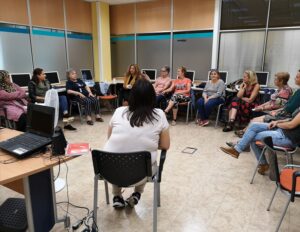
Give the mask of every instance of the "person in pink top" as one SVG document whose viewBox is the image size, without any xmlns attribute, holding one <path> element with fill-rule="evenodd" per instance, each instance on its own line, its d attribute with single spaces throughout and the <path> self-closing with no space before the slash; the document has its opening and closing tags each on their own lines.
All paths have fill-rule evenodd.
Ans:
<svg viewBox="0 0 300 232">
<path fill-rule="evenodd" d="M 12 121 L 16 122 L 16 129 L 21 131 L 25 131 L 26 129 L 26 120 L 27 106 L 26 95 L 25 90 L 10 81 L 9 73 L 8 72 L 4 70 L 0 70 L 0 115 L 2 116 L 6 116 L 8 120 L 12 120 Z"/>
<path fill-rule="evenodd" d="M 160 73 L 160 77 L 158 77 L 153 85 L 154 88 L 156 93 L 156 106 L 157 108 L 161 108 L 164 110 L 166 107 L 167 101 L 170 96 L 171 92 L 167 92 L 167 89 L 171 86 L 172 82 L 170 77 L 169 76 L 170 68 L 167 66 L 165 66 L 161 68 Z"/>
<path fill-rule="evenodd" d="M 165 108 L 165 113 L 168 113 L 172 108 L 173 112 L 173 119 L 171 125 L 175 126 L 176 124 L 177 115 L 178 111 L 178 104 L 181 103 L 187 102 L 190 100 L 191 80 L 185 77 L 186 72 L 187 72 L 185 67 L 179 67 L 177 71 L 177 79 L 173 81 L 171 87 L 165 91 L 171 91 L 175 90 L 170 100 L 166 109 Z"/>
</svg>

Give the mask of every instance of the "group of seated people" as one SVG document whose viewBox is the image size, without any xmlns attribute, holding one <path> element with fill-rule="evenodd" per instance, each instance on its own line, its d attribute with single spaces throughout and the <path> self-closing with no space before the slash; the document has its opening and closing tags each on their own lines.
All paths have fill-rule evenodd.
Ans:
<svg viewBox="0 0 300 232">
<path fill-rule="evenodd" d="M 0 70 L 0 116 L 4 116 L 8 120 L 10 120 L 16 123 L 16 129 L 22 131 L 26 131 L 27 107 L 28 102 L 40 104 L 40 103 L 44 103 L 46 94 L 52 87 L 46 76 L 44 70 L 40 68 L 35 68 L 31 79 L 28 85 L 28 98 L 25 91 L 25 90 L 16 84 L 11 82 L 9 73 L 4 70 Z M 100 106 L 98 98 L 93 94 L 91 90 L 82 80 L 77 78 L 76 70 L 70 68 L 66 73 L 67 78 L 66 87 L 67 95 L 63 94 L 59 94 L 59 110 L 62 115 L 65 130 L 76 131 L 77 129 L 70 124 L 74 118 L 70 116 L 68 110 L 69 106 L 68 96 L 69 100 L 78 101 L 85 109 L 86 119 L 88 125 L 93 125 L 92 114 L 92 107 L 95 111 L 95 121 L 100 122 L 104 122 L 100 114 Z"/>
</svg>

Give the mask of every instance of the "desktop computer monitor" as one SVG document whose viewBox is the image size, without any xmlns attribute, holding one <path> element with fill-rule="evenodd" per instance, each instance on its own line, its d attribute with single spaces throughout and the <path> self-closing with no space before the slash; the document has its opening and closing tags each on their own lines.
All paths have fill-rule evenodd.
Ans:
<svg viewBox="0 0 300 232">
<path fill-rule="evenodd" d="M 57 71 L 47 71 L 49 72 L 45 72 L 46 76 L 46 79 L 52 84 L 58 84 L 60 83 L 60 79 Z"/>
<path fill-rule="evenodd" d="M 149 77 L 151 81 L 152 79 L 154 81 L 156 79 L 156 75 L 157 71 L 156 69 L 142 69 L 142 71 L 141 69 L 142 73 L 146 73 Z"/>
<path fill-rule="evenodd" d="M 193 83 L 194 81 L 195 75 L 195 71 L 193 70 L 187 70 L 186 74 L 185 75 L 186 78 L 189 78 Z"/>
<path fill-rule="evenodd" d="M 268 83 L 269 72 L 267 72 L 257 71 L 256 73 L 258 82 L 261 87 L 267 87 Z"/>
<path fill-rule="evenodd" d="M 29 73 L 12 73 L 11 75 L 10 73 L 11 79 L 11 81 L 19 86 L 23 88 L 27 88 L 28 87 L 28 83 L 30 82 L 31 77 Z"/>
<path fill-rule="evenodd" d="M 227 83 L 228 72 L 226 71 L 219 71 L 220 75 L 220 79 L 222 79 L 223 80 L 226 85 Z M 208 74 L 208 80 L 210 80 L 210 72 L 212 71 L 209 71 Z"/>
<path fill-rule="evenodd" d="M 90 69 L 84 69 L 80 70 L 81 72 L 82 78 L 83 80 L 87 80 L 88 81 L 93 80 L 93 77 Z"/>
</svg>

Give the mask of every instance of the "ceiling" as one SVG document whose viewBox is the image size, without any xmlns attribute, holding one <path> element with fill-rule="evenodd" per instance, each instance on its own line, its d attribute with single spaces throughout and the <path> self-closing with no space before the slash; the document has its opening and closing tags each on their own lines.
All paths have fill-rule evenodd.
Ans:
<svg viewBox="0 0 300 232">
<path fill-rule="evenodd" d="M 100 0 L 101 1 L 99 2 L 104 2 L 109 4 L 112 5 L 125 4 L 134 3 L 141 2 L 154 1 L 152 0 Z M 91 2 L 95 2 L 100 1 L 98 0 L 85 0 L 83 1 Z"/>
</svg>

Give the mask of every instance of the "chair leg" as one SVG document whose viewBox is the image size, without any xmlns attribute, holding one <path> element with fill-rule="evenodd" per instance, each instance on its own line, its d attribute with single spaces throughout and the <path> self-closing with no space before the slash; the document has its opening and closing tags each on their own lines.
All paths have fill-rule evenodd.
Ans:
<svg viewBox="0 0 300 232">
<path fill-rule="evenodd" d="M 95 227 L 97 227 L 97 211 L 98 195 L 98 185 L 99 175 L 95 175 L 94 180 L 94 195 L 93 210 L 93 218 L 94 222 L 93 224 L 93 228 L 96 229 Z"/>
<path fill-rule="evenodd" d="M 280 221 L 278 223 L 276 228 L 276 232 L 278 232 L 280 227 L 285 215 L 291 199 L 291 196 L 289 196 L 288 200 L 285 207 L 280 219 Z"/>
<path fill-rule="evenodd" d="M 250 184 L 253 184 L 254 179 L 257 172 L 258 167 L 260 163 L 262 157 L 266 150 L 266 147 L 264 147 L 262 151 L 258 161 L 257 160 L 257 164 L 253 173 L 252 180 L 251 178 Z"/>
<path fill-rule="evenodd" d="M 271 207 L 273 201 L 276 194 L 278 188 L 279 188 L 276 184 L 276 188 L 275 191 L 274 191 L 271 199 L 268 206 L 267 211 L 270 211 L 270 207 Z"/>
<path fill-rule="evenodd" d="M 158 191 L 157 189 L 158 193 L 157 192 L 158 195 L 157 206 L 160 207 L 161 206 L 160 201 L 160 183 L 158 183 Z"/>
<path fill-rule="evenodd" d="M 220 104 L 218 107 L 217 115 L 215 124 L 215 128 L 217 128 L 219 120 L 220 112 L 221 108 L 223 105 L 224 104 Z"/>
<path fill-rule="evenodd" d="M 157 213 L 158 197 L 158 186 L 157 177 L 156 174 L 153 180 L 154 182 L 154 191 L 153 208 L 153 232 L 157 232 Z"/>
<path fill-rule="evenodd" d="M 109 203 L 109 196 L 108 185 L 107 181 L 104 181 L 105 188 L 106 202 L 108 205 Z"/>
<path fill-rule="evenodd" d="M 187 111 L 186 120 L 186 124 L 188 124 L 189 114 L 190 107 L 190 103 L 188 103 L 187 106 Z"/>
<path fill-rule="evenodd" d="M 81 109 L 80 103 L 77 102 L 78 109 L 80 117 L 81 124 L 83 124 L 82 114 L 82 110 Z"/>
</svg>

